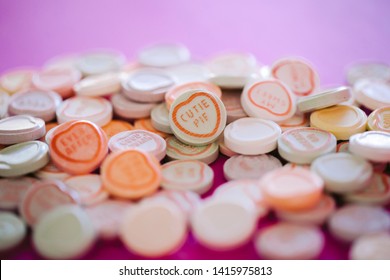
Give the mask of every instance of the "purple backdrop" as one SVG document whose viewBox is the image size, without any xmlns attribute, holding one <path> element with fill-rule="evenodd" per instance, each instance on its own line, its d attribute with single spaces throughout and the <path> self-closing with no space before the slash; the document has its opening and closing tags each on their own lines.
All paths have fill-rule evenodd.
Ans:
<svg viewBox="0 0 390 280">
<path fill-rule="evenodd" d="M 40 66 L 51 57 L 64 53 L 79 52 L 94 48 L 113 48 L 124 52 L 129 60 L 133 60 L 137 51 L 145 45 L 157 42 L 182 42 L 191 49 L 195 58 L 204 59 L 216 53 L 224 51 L 248 51 L 254 53 L 260 62 L 268 64 L 281 57 L 288 55 L 301 55 L 316 64 L 323 85 L 344 83 L 344 70 L 346 65 L 357 60 L 372 60 L 390 63 L 390 52 L 389 48 L 390 36 L 390 2 L 385 0 L 357 1 L 270 1 L 243 0 L 237 1 L 211 1 L 207 0 L 185 1 L 147 1 L 103 0 L 56 1 L 44 0 L 38 1 L 0 0 L 0 72 L 19 66 Z M 234 252 L 224 253 L 213 252 L 202 247 L 190 236 L 183 248 L 168 259 L 254 259 L 258 258 L 251 243 Z M 131 259 L 137 257 L 126 251 L 119 241 L 99 242 L 85 258 L 89 259 Z M 347 257 L 348 245 L 339 243 L 326 234 L 326 249 L 321 253 L 320 259 L 343 259 Z M 1 259 L 22 259 L 39 258 L 32 249 L 30 237 L 21 246 L 5 254 L 0 255 Z M 226 158 L 222 157 L 212 166 L 217 175 L 214 187 L 223 182 L 222 165 Z M 260 228 L 274 221 L 271 217 L 258 225 Z"/>
</svg>

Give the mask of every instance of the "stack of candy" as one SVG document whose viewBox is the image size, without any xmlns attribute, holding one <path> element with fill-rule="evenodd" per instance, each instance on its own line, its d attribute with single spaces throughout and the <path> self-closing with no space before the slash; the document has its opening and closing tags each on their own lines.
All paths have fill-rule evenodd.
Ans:
<svg viewBox="0 0 390 280">
<path fill-rule="evenodd" d="M 348 86 L 321 88 L 318 74 L 310 62 L 298 57 L 283 58 L 268 66 L 259 64 L 253 55 L 246 53 L 229 53 L 217 56 L 203 63 L 192 61 L 189 50 L 181 44 L 158 44 L 140 50 L 136 63 L 127 63 L 123 54 L 108 50 L 97 50 L 86 53 L 53 58 L 40 69 L 20 68 L 0 75 L 0 209 L 0 251 L 11 250 L 24 239 L 30 226 L 34 248 L 42 257 L 52 259 L 79 259 L 92 248 L 97 239 L 120 239 L 128 250 L 143 257 L 158 258 L 177 252 L 185 242 L 190 231 L 199 244 L 212 250 L 229 252 L 252 241 L 259 257 L 269 259 L 317 259 L 325 245 L 323 231 L 328 231 L 337 239 L 350 245 L 350 259 L 390 259 L 390 213 L 383 208 L 390 204 L 390 66 L 374 63 L 362 63 L 349 66 L 347 73 Z M 209 164 L 224 159 L 223 174 L 227 182 L 213 189 L 214 173 Z M 271 216 L 277 221 L 258 230 L 259 222 Z"/>
</svg>

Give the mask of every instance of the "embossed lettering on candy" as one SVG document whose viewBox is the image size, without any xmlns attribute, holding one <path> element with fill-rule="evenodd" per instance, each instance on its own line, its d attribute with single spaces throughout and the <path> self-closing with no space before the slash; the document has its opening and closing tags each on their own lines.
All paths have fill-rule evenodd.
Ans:
<svg viewBox="0 0 390 280">
<path fill-rule="evenodd" d="M 271 69 L 272 76 L 282 81 L 288 85 L 297 96 L 306 96 L 312 94 L 318 87 L 320 82 L 318 74 L 310 63 L 300 58 L 284 58 L 274 63 Z"/>
<path fill-rule="evenodd" d="M 316 130 L 308 129 L 303 129 L 299 130 L 292 130 L 286 133 L 285 141 L 293 148 L 299 151 L 307 152 L 307 150 L 318 149 L 328 144 L 330 140 L 331 136 L 330 134 L 320 130 Z"/>
<path fill-rule="evenodd" d="M 138 185 L 144 185 L 150 183 L 154 177 L 154 171 L 152 167 L 147 160 L 142 154 L 134 154 L 132 158 L 132 164 L 129 164 L 127 156 L 118 157 L 116 164 L 111 166 L 110 171 L 113 175 L 112 177 L 114 181 L 118 180 L 120 182 L 124 185 L 126 185 L 128 179 L 132 179 L 132 181 Z M 120 174 L 128 174 L 125 176 Z M 118 177 L 114 175 L 117 173 Z"/>
<path fill-rule="evenodd" d="M 175 138 L 171 137 L 166 140 L 168 149 L 172 152 L 182 155 L 186 156 L 197 155 L 204 153 L 211 149 L 212 145 L 196 146 L 188 145 L 179 141 Z"/>
<path fill-rule="evenodd" d="M 62 100 L 61 96 L 55 92 L 50 91 L 36 90 L 30 90 L 21 92 L 14 94 L 10 100 L 8 111 L 9 115 L 19 115 L 24 114 L 41 118 L 45 121 L 49 121 L 55 118 L 56 112 L 56 108 L 61 104 Z"/>
<path fill-rule="evenodd" d="M 89 125 L 78 125 L 71 128 L 72 129 L 68 129 L 63 132 L 58 133 L 58 137 L 53 139 L 53 146 L 57 147 L 57 151 L 62 157 L 79 161 L 91 161 L 98 155 L 100 142 L 95 139 L 99 137 L 96 131 Z M 89 149 L 85 149 L 86 146 Z"/>
<path fill-rule="evenodd" d="M 325 154 L 335 152 L 337 143 L 336 137 L 329 132 L 320 129 L 312 128 L 295 128 L 288 131 L 284 132 L 278 140 L 278 149 L 280 156 L 289 161 L 300 164 L 309 164 L 319 156 Z"/>
<path fill-rule="evenodd" d="M 241 103 L 246 113 L 250 116 L 275 121 L 277 122 L 286 120 L 292 117 L 296 113 L 295 101 L 295 97 L 291 91 L 281 82 L 276 80 L 267 80 L 265 81 L 261 81 L 245 87 L 241 97 Z"/>
<path fill-rule="evenodd" d="M 134 147 L 147 143 L 150 145 L 152 145 L 153 149 L 156 146 L 155 143 L 151 142 L 150 144 L 150 141 L 154 140 L 149 135 L 145 134 L 134 134 L 129 137 L 125 137 L 127 136 L 118 139 L 120 144 L 124 146 L 133 147 Z"/>
<path fill-rule="evenodd" d="M 279 91 L 281 85 L 274 83 L 269 83 L 262 88 L 257 87 L 253 89 L 249 94 L 250 99 L 258 106 L 277 115 L 282 115 L 288 112 L 289 107 L 291 107 L 291 103 L 287 102 L 291 99 L 285 92 Z"/>
<path fill-rule="evenodd" d="M 13 104 L 15 108 L 19 109 L 19 110 L 35 108 L 41 110 L 48 110 L 52 108 L 54 103 L 53 99 L 51 99 L 49 95 L 42 94 L 39 92 L 37 92 L 32 91 L 27 94 L 26 94 L 15 100 Z M 59 101 L 58 103 L 55 105 L 58 105 Z"/>
<path fill-rule="evenodd" d="M 66 114 L 70 117 L 78 117 L 81 115 L 86 115 L 86 116 L 98 114 L 102 112 L 104 108 L 101 104 L 100 100 L 96 99 L 96 100 L 92 99 L 92 98 L 84 100 L 80 98 L 81 99 L 73 99 L 73 103 L 71 105 L 73 106 L 70 106 L 66 107 Z"/>
<path fill-rule="evenodd" d="M 50 143 L 51 158 L 54 164 L 67 173 L 76 175 L 80 175 L 89 173 L 97 168 L 105 157 L 108 151 L 108 144 L 107 138 L 104 132 L 101 128 L 89 121 L 70 121 L 59 126 L 53 133 L 53 137 Z"/>
<path fill-rule="evenodd" d="M 57 110 L 57 120 L 60 124 L 72 120 L 87 120 L 93 122 L 99 126 L 103 126 L 110 122 L 112 118 L 112 107 L 111 103 L 107 100 L 101 97 L 75 96 L 77 97 L 70 98 L 64 101 L 61 106 Z"/>
<path fill-rule="evenodd" d="M 179 123 L 184 122 L 183 127 L 185 130 L 185 126 L 189 126 L 189 129 L 194 128 L 199 128 L 199 135 L 211 133 L 213 126 L 203 125 L 208 123 L 210 114 L 216 116 L 216 112 L 211 110 L 207 110 L 210 106 L 210 102 L 206 98 L 198 97 L 194 101 L 190 103 L 190 108 L 183 107 L 179 108 L 178 113 L 180 117 Z"/>
<path fill-rule="evenodd" d="M 116 135 L 111 138 L 108 144 L 109 148 L 112 152 L 123 150 L 131 148 L 137 148 L 149 153 L 153 154 L 158 160 L 162 160 L 165 157 L 166 143 L 164 139 L 158 135 L 154 133 L 142 130 L 133 130 L 131 131 L 125 131 L 120 133 Z"/>
<path fill-rule="evenodd" d="M 219 136 L 226 124 L 226 110 L 221 100 L 211 93 L 194 90 L 192 91 L 188 91 L 177 98 L 172 105 L 170 116 L 170 123 L 175 136 L 186 143 L 193 144 L 206 144 L 212 142 Z"/>
<path fill-rule="evenodd" d="M 133 150 L 126 150 L 111 154 L 102 166 L 102 173 L 103 183 L 109 192 L 117 196 L 129 198 L 139 198 L 154 191 L 158 188 L 160 180 L 160 170 L 159 165 L 155 162 L 151 161 L 151 159 L 148 155 L 141 151 Z"/>
</svg>

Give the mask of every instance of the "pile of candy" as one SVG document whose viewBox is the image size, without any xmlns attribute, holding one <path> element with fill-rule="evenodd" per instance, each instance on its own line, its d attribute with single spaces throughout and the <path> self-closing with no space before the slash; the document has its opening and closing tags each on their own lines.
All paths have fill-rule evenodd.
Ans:
<svg viewBox="0 0 390 280">
<path fill-rule="evenodd" d="M 98 239 L 114 239 L 119 237 L 128 250 L 141 256 L 158 258 L 178 251 L 186 240 L 189 230 L 200 244 L 212 250 L 229 251 L 252 241 L 260 257 L 271 259 L 316 259 L 324 248 L 323 224 L 336 239 L 351 243 L 350 259 L 390 259 L 390 213 L 383 208 L 390 203 L 390 178 L 386 170 L 390 157 L 390 66 L 374 63 L 362 63 L 351 66 L 346 73 L 349 86 L 321 89 L 318 74 L 307 60 L 293 57 L 281 59 L 269 67 L 259 64 L 253 55 L 245 53 L 230 53 L 217 56 L 204 63 L 192 62 L 189 50 L 180 44 L 166 44 L 147 47 L 140 51 L 136 62 L 128 64 L 122 54 L 114 51 L 98 50 L 78 55 L 54 58 L 46 63 L 42 69 L 16 69 L 0 75 L 0 209 L 0 251 L 10 250 L 26 237 L 26 224 L 31 227 L 34 247 L 41 256 L 51 259 L 69 259 L 82 257 Z M 223 168 L 227 182 L 217 187 L 211 195 L 206 194 L 213 184 L 214 174 L 209 165 L 218 158 L 219 152 L 228 157 Z M 278 222 L 257 231 L 257 224 L 268 215 L 276 215 Z"/>
</svg>

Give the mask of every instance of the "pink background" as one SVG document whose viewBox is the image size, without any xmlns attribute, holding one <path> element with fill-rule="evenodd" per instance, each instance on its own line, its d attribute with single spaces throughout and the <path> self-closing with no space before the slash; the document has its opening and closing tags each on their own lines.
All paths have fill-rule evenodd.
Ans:
<svg viewBox="0 0 390 280">
<path fill-rule="evenodd" d="M 134 59 L 138 50 L 146 45 L 157 42 L 182 42 L 190 48 L 195 58 L 204 60 L 216 53 L 224 51 L 246 51 L 254 53 L 261 63 L 269 64 L 281 57 L 288 55 L 300 55 L 313 62 L 317 68 L 323 85 L 344 83 L 344 71 L 347 64 L 359 60 L 370 60 L 390 63 L 390 2 L 385 0 L 312 1 L 257 1 L 253 0 L 225 1 L 196 0 L 192 1 L 148 1 L 102 0 L 56 1 L 44 0 L 38 1 L 0 0 L 0 73 L 10 68 L 22 66 L 40 66 L 51 57 L 65 53 L 80 52 L 95 48 L 113 48 L 124 52 L 130 61 Z M 258 259 L 251 243 L 237 250 L 225 253 L 214 252 L 202 247 L 190 236 L 182 249 L 166 259 Z M 112 242 L 99 241 L 85 259 L 129 259 L 138 258 L 125 250 L 121 243 L 117 240 Z M 320 259 L 347 259 L 348 245 L 339 243 L 326 233 L 326 249 L 321 253 Z M 40 257 L 32 249 L 30 237 L 21 246 L 0 256 L 3 259 L 35 259 Z M 213 166 L 216 176 L 214 187 L 223 182 L 222 167 L 225 157 L 221 157 Z M 275 220 L 271 217 L 259 224 L 260 229 Z"/>
</svg>

